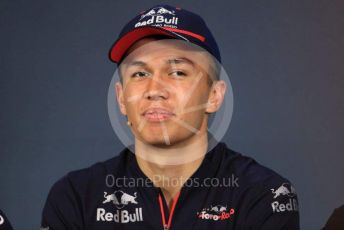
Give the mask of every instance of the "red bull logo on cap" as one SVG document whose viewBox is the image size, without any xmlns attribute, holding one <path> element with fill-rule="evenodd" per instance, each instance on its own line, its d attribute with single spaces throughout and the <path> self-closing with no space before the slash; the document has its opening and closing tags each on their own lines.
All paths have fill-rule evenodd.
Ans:
<svg viewBox="0 0 344 230">
<path fill-rule="evenodd" d="M 175 16 L 175 11 L 165 9 L 164 7 L 157 7 L 150 10 L 146 13 L 142 14 L 139 20 L 140 21 L 135 24 L 135 28 L 138 27 L 150 25 L 154 26 L 165 27 L 175 27 L 176 29 L 178 22 L 178 17 Z M 148 20 L 141 21 L 146 18 Z M 165 17 L 165 15 L 167 15 L 170 17 Z"/>
<path fill-rule="evenodd" d="M 175 15 L 175 12 L 170 10 L 168 10 L 163 7 L 156 7 L 150 10 L 146 13 L 141 15 L 140 21 L 141 20 L 146 17 L 155 15 L 159 15 L 166 14 Z"/>
</svg>

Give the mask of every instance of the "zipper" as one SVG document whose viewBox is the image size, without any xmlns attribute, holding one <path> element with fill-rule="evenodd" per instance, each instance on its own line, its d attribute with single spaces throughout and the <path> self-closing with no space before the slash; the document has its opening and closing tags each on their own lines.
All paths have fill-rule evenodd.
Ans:
<svg viewBox="0 0 344 230">
<path fill-rule="evenodd" d="M 166 222 L 165 214 L 164 210 L 163 199 L 161 195 L 161 193 L 160 192 L 158 198 L 159 202 L 161 215 L 162 216 L 163 230 L 170 230 L 172 219 L 174 213 L 175 207 L 180 195 L 180 192 L 178 192 L 174 198 L 170 212 L 168 220 L 168 222 Z"/>
</svg>

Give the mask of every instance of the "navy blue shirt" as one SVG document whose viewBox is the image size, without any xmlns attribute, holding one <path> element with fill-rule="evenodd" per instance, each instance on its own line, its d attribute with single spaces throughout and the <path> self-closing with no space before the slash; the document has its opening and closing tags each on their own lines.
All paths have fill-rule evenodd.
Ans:
<svg viewBox="0 0 344 230">
<path fill-rule="evenodd" d="M 152 182 L 139 168 L 135 155 L 128 149 L 123 150 L 120 155 L 104 162 L 98 163 L 88 168 L 71 172 L 54 184 L 48 196 L 42 215 L 42 228 L 58 230 L 63 229 L 111 230 L 138 229 L 147 230 L 176 229 L 215 230 L 248 229 L 295 230 L 299 229 L 298 201 L 295 190 L 290 182 L 273 171 L 259 164 L 251 158 L 231 150 L 223 143 L 218 144 L 206 154 L 200 166 L 183 186 L 170 210 L 167 205 L 160 188 L 155 187 Z"/>
</svg>

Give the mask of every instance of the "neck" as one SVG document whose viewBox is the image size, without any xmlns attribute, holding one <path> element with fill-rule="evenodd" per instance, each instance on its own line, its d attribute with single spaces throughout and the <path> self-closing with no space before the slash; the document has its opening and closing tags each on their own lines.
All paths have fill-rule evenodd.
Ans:
<svg viewBox="0 0 344 230">
<path fill-rule="evenodd" d="M 181 188 L 187 179 L 195 172 L 202 162 L 206 153 L 208 145 L 208 139 L 206 131 L 205 133 L 192 136 L 186 143 L 181 143 L 165 148 L 158 147 L 142 142 L 137 139 L 135 141 L 135 149 L 136 157 L 139 167 L 147 177 L 151 179 L 156 187 L 160 187 L 163 193 L 168 205 L 171 203 L 173 198 Z"/>
</svg>

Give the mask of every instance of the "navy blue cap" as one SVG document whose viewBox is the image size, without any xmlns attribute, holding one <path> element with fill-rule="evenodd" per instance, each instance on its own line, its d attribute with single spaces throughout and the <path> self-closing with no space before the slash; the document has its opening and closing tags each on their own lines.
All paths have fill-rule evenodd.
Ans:
<svg viewBox="0 0 344 230">
<path fill-rule="evenodd" d="M 110 60 L 116 63 L 120 62 L 128 49 L 137 41 L 145 37 L 155 35 L 162 35 L 176 39 L 184 40 L 195 44 L 205 49 L 217 59 L 221 64 L 221 58 L 218 46 L 212 34 L 208 28 L 204 20 L 198 15 L 192 12 L 180 8 L 167 5 L 157 5 L 141 13 L 130 21 L 122 30 L 117 40 L 112 47 L 109 54 Z"/>
</svg>

